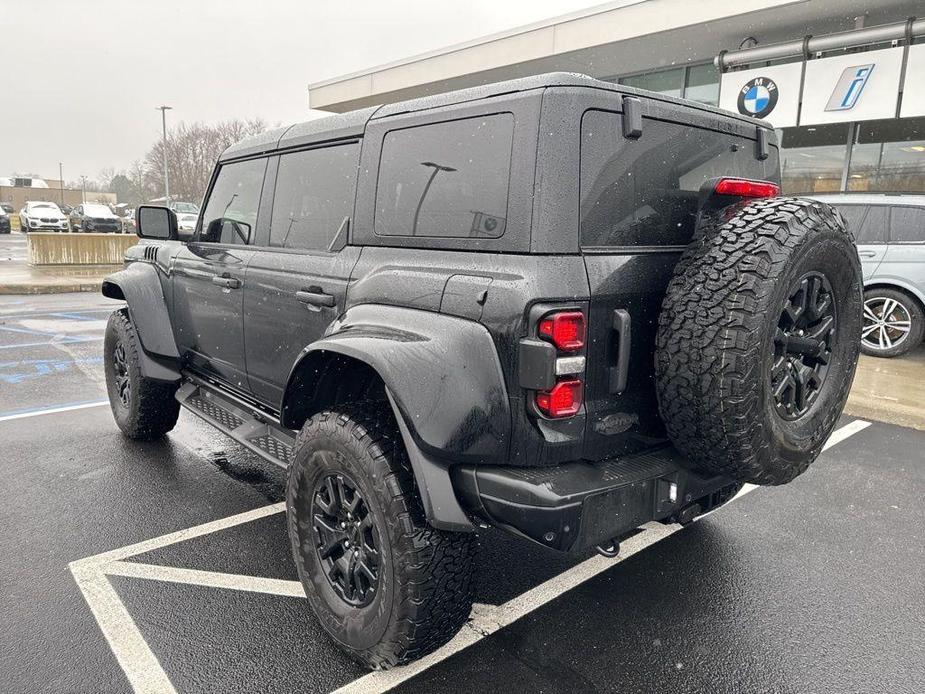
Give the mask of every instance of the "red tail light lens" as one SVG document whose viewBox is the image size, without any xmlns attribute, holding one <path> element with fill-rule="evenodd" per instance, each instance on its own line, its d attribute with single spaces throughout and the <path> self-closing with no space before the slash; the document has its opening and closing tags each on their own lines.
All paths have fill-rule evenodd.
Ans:
<svg viewBox="0 0 925 694">
<path fill-rule="evenodd" d="M 584 346 L 585 334 L 585 320 L 582 312 L 560 312 L 548 316 L 540 321 L 538 327 L 539 336 L 549 339 L 560 351 L 575 351 L 580 349 Z"/>
<path fill-rule="evenodd" d="M 722 178 L 717 183 L 713 191 L 719 195 L 725 195 L 749 198 L 760 198 L 775 197 L 780 194 L 780 187 L 776 184 L 770 182 L 731 178 Z"/>
<path fill-rule="evenodd" d="M 537 392 L 535 398 L 537 408 L 545 415 L 552 418 L 566 417 L 574 415 L 579 411 L 582 400 L 582 382 L 578 380 L 565 380 L 557 383 L 551 390 Z"/>
</svg>

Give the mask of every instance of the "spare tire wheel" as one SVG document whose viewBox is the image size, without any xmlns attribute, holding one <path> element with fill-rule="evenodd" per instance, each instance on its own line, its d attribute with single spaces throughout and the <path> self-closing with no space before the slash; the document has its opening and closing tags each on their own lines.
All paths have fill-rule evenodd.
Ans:
<svg viewBox="0 0 925 694">
<path fill-rule="evenodd" d="M 705 224 L 682 256 L 669 283 L 659 320 L 656 351 L 656 381 L 660 413 L 670 438 L 697 472 L 765 485 L 784 484 L 802 473 L 818 455 L 842 413 L 854 375 L 860 347 L 862 285 L 860 265 L 854 241 L 839 213 L 824 203 L 802 199 L 774 198 L 749 203 L 724 221 Z"/>
</svg>

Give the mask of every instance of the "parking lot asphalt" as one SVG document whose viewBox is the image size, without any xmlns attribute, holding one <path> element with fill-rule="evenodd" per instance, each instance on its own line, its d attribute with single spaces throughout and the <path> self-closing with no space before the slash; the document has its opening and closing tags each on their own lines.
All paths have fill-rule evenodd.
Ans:
<svg viewBox="0 0 925 694">
<path fill-rule="evenodd" d="M 450 647 L 416 667 L 369 675 L 333 647 L 317 626 L 295 582 L 281 506 L 285 474 L 183 412 L 177 429 L 161 442 L 137 445 L 120 436 L 105 405 L 100 355 L 103 324 L 114 303 L 89 294 L 0 298 L 0 454 L 6 479 L 0 490 L 0 690 L 14 692 L 120 692 L 125 691 L 254 692 L 378 691 L 393 685 L 400 691 L 925 692 L 925 509 L 925 433 L 884 424 L 856 425 L 844 417 L 845 438 L 825 452 L 810 471 L 786 487 L 756 489 L 690 527 L 652 527 L 629 541 L 622 561 L 560 555 L 492 531 L 482 533 L 476 610 L 471 624 Z"/>
</svg>

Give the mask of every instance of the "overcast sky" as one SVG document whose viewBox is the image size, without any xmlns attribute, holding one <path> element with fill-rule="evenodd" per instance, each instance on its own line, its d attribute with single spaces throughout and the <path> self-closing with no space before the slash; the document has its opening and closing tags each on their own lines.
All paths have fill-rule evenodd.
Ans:
<svg viewBox="0 0 925 694">
<path fill-rule="evenodd" d="M 598 4 L 595 0 L 465 0 L 459 3 L 428 0 L 79 0 L 0 0 L 0 65 L 2 69 L 0 107 L 0 176 L 30 172 L 57 179 L 59 161 L 64 162 L 65 180 L 77 180 L 82 173 L 93 179 L 103 167 L 125 168 L 142 157 L 160 133 L 159 104 L 171 105 L 167 123 L 183 120 L 211 122 L 234 117 L 263 117 L 271 126 L 309 119 L 307 84 Z"/>
</svg>

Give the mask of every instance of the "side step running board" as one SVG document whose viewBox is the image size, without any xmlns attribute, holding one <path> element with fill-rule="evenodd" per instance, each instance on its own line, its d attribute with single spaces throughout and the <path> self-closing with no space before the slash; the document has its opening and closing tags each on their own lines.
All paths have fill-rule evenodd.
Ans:
<svg viewBox="0 0 925 694">
<path fill-rule="evenodd" d="M 180 404 L 195 414 L 204 419 L 242 445 L 267 460 L 285 468 L 291 462 L 295 441 L 295 433 L 270 420 L 268 416 L 254 409 L 246 409 L 245 404 L 203 384 L 195 382 L 186 382 L 177 390 L 176 397 Z"/>
</svg>

